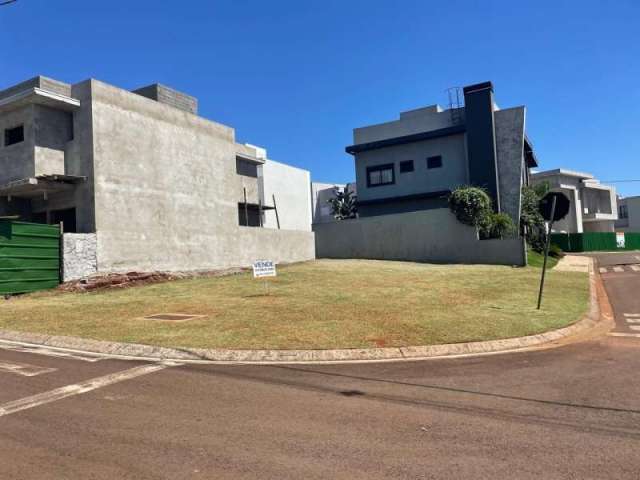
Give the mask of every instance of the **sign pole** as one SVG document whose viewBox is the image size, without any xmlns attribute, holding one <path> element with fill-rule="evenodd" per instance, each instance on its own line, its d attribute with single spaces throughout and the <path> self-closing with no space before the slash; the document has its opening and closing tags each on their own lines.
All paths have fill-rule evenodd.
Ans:
<svg viewBox="0 0 640 480">
<path fill-rule="evenodd" d="M 556 206 L 556 196 L 553 196 L 552 200 L 551 213 L 547 235 L 545 247 L 543 267 L 538 298 L 537 309 L 539 310 L 541 306 L 542 297 L 547 263 L 549 247 L 550 247 L 550 237 L 554 219 Z"/>
</svg>

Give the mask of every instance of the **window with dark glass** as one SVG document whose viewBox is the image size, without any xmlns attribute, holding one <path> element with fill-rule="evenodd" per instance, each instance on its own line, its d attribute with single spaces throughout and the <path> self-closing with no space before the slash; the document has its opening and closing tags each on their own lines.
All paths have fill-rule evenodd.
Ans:
<svg viewBox="0 0 640 480">
<path fill-rule="evenodd" d="M 24 141 L 24 129 L 23 125 L 22 125 L 9 129 L 5 129 L 4 134 L 4 143 L 6 147 L 13 144 L 19 143 Z"/>
<path fill-rule="evenodd" d="M 619 218 L 622 219 L 627 219 L 628 217 L 628 209 L 627 205 L 620 205 L 619 208 Z"/>
<path fill-rule="evenodd" d="M 248 161 L 238 157 L 236 157 L 236 171 L 238 175 L 248 176 L 256 178 L 258 175 L 258 164 Z"/>
<path fill-rule="evenodd" d="M 394 168 L 394 164 L 387 164 L 383 165 L 373 166 L 367 168 L 367 186 L 370 187 L 380 186 L 393 184 L 395 183 Z"/>
<path fill-rule="evenodd" d="M 258 227 L 262 226 L 261 218 L 260 209 L 259 205 L 254 204 L 250 204 L 238 203 L 238 221 L 240 226 Z"/>
<path fill-rule="evenodd" d="M 442 166 L 442 157 L 440 156 L 433 156 L 427 158 L 427 168 L 430 169 L 437 168 L 441 168 Z"/>
<path fill-rule="evenodd" d="M 405 161 L 401 161 L 400 164 L 400 173 L 414 172 L 414 164 L 413 160 L 407 160 Z"/>
</svg>

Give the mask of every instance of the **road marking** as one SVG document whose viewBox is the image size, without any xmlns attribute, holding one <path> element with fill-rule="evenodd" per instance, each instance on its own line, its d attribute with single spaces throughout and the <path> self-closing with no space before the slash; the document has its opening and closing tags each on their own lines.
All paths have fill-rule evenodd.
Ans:
<svg viewBox="0 0 640 480">
<path fill-rule="evenodd" d="M 32 345 L 26 345 L 16 342 L 0 340 L 0 349 L 43 355 L 50 356 L 68 358 L 94 363 L 104 359 L 97 356 L 78 354 L 71 353 L 50 349 L 42 346 Z"/>
<path fill-rule="evenodd" d="M 628 325 L 628 328 L 634 331 L 640 331 L 640 326 L 636 325 Z"/>
<path fill-rule="evenodd" d="M 630 268 L 634 271 L 639 272 L 640 270 L 640 266 L 636 265 L 631 265 Z"/>
<path fill-rule="evenodd" d="M 603 267 L 600 267 L 599 270 L 600 273 L 607 273 L 607 268 Z"/>
<path fill-rule="evenodd" d="M 636 323 L 640 323 L 640 318 L 636 319 L 628 318 L 626 320 L 627 323 L 632 323 L 630 324 Z"/>
<path fill-rule="evenodd" d="M 623 337 L 629 337 L 640 338 L 640 334 L 619 332 L 612 332 L 608 333 L 608 336 Z"/>
<path fill-rule="evenodd" d="M 619 273 L 624 272 L 624 268 L 623 267 L 615 266 L 614 268 L 613 266 L 613 271 Z"/>
<path fill-rule="evenodd" d="M 640 318 L 640 314 L 634 313 L 623 313 L 624 317 L 629 318 L 631 317 L 636 318 Z"/>
<path fill-rule="evenodd" d="M 640 261 L 640 256 L 638 255 L 636 255 L 635 258 Z"/>
<path fill-rule="evenodd" d="M 15 363 L 1 362 L 0 360 L 0 372 L 6 372 L 29 377 L 36 376 L 42 374 L 51 372 L 57 370 L 54 368 L 40 367 L 28 364 L 22 363 Z"/>
<path fill-rule="evenodd" d="M 0 405 L 0 417 L 36 407 L 42 405 L 54 402 L 69 397 L 82 394 L 107 386 L 162 370 L 180 364 L 172 362 L 164 362 L 148 365 L 138 366 L 127 370 L 92 379 L 76 384 L 62 387 L 46 392 L 34 395 Z"/>
</svg>

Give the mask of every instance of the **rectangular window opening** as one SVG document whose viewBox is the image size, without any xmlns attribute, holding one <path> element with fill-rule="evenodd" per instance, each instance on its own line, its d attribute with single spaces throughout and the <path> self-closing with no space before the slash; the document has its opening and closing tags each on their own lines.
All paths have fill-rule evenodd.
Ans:
<svg viewBox="0 0 640 480">
<path fill-rule="evenodd" d="M 254 204 L 246 204 L 246 209 L 244 203 L 238 203 L 238 221 L 240 226 L 257 227 L 261 227 L 262 225 L 260 214 L 260 209 L 258 205 Z"/>
<path fill-rule="evenodd" d="M 24 125 L 19 126 L 8 129 L 5 129 L 4 134 L 4 142 L 5 146 L 16 144 L 24 141 Z"/>
<path fill-rule="evenodd" d="M 256 178 L 258 177 L 258 164 L 249 161 L 236 156 L 236 171 L 238 175 L 241 175 Z"/>
<path fill-rule="evenodd" d="M 406 161 L 401 161 L 400 164 L 400 173 L 404 173 L 413 172 L 414 170 L 414 164 L 413 160 L 408 160 Z"/>
<path fill-rule="evenodd" d="M 367 168 L 367 186 L 370 187 L 380 186 L 393 184 L 395 183 L 394 166 L 393 164 L 387 164 L 383 165 L 373 166 Z"/>
<path fill-rule="evenodd" d="M 441 168 L 442 166 L 442 157 L 440 156 L 433 156 L 427 158 L 427 168 L 430 169 L 437 168 Z"/>
<path fill-rule="evenodd" d="M 619 218 L 622 219 L 627 219 L 628 217 L 628 209 L 627 205 L 620 205 L 619 210 Z"/>
<path fill-rule="evenodd" d="M 69 209 L 51 210 L 48 216 L 50 224 L 55 225 L 63 223 L 63 231 L 67 233 L 77 233 L 76 208 L 67 208 Z M 47 215 L 46 211 L 32 213 L 30 221 L 36 223 L 47 224 Z"/>
</svg>

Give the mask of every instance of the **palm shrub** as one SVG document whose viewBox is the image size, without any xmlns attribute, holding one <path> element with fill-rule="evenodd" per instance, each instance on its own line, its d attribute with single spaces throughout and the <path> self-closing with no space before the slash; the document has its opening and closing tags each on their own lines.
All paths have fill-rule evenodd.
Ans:
<svg viewBox="0 0 640 480">
<path fill-rule="evenodd" d="M 356 202 L 357 198 L 354 191 L 350 190 L 348 185 L 342 190 L 338 187 L 334 187 L 334 196 L 327 201 L 330 205 L 333 216 L 338 220 L 340 220 L 356 218 L 357 214 L 357 206 Z"/>
</svg>

